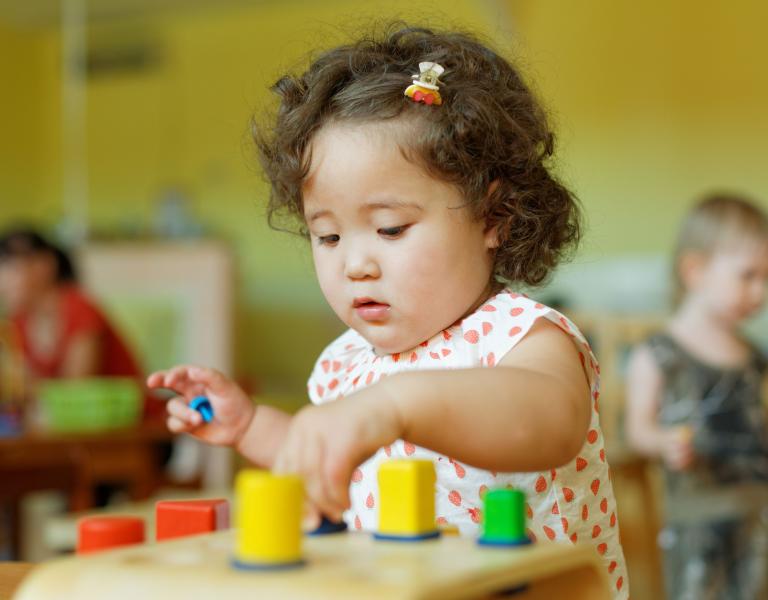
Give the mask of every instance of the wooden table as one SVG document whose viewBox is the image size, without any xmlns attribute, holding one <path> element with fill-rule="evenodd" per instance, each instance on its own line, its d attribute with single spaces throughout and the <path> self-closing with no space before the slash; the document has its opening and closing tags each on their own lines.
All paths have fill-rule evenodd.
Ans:
<svg viewBox="0 0 768 600">
<path fill-rule="evenodd" d="M 0 562 L 0 599 L 5 600 L 11 598 L 13 594 L 29 571 L 35 566 L 31 563 L 15 562 Z"/>
<path fill-rule="evenodd" d="M 10 507 L 13 522 L 18 522 L 19 502 L 26 493 L 44 490 L 60 490 L 68 494 L 70 510 L 86 510 L 94 506 L 94 489 L 97 484 L 112 483 L 124 485 L 132 499 L 148 498 L 161 482 L 161 467 L 158 453 L 160 444 L 171 440 L 172 436 L 163 423 L 153 421 L 134 428 L 79 434 L 66 434 L 31 432 L 15 438 L 0 438 L 0 503 Z M 15 527 L 12 547 L 16 552 L 19 547 L 19 528 Z"/>
<path fill-rule="evenodd" d="M 627 564 L 631 586 L 632 598 L 646 600 L 662 598 L 664 594 L 662 571 L 662 558 L 657 543 L 657 537 L 662 521 L 660 491 L 655 476 L 655 463 L 631 451 L 625 444 L 614 444 L 606 446 L 606 456 L 611 468 L 613 487 L 618 508 L 619 523 L 621 530 L 621 540 Z"/>
<path fill-rule="evenodd" d="M 88 517 L 114 515 L 131 516 L 141 518 L 145 524 L 145 535 L 147 540 L 155 540 L 156 518 L 156 502 L 163 500 L 196 500 L 220 498 L 229 501 L 231 507 L 233 502 L 232 489 L 205 490 L 170 487 L 160 489 L 149 498 L 137 501 L 116 503 L 106 507 L 96 508 L 80 512 L 73 512 L 53 517 L 47 520 L 44 527 L 44 537 L 47 545 L 51 550 L 61 553 L 73 552 L 76 548 L 77 538 L 77 525 L 80 519 Z"/>
<path fill-rule="evenodd" d="M 279 598 L 283 600 L 375 600 L 443 600 L 507 598 L 513 589 L 520 592 L 514 599 L 541 600 L 564 598 L 571 600 L 608 600 L 612 597 L 605 567 L 592 545 L 542 542 L 514 548 L 481 547 L 471 538 L 453 536 L 413 543 L 377 541 L 368 533 L 356 532 L 304 537 L 303 555 L 307 563 L 301 568 L 270 571 L 249 571 L 233 568 L 231 562 L 235 541 L 235 530 L 227 530 L 157 543 L 125 547 L 103 552 L 54 560 L 41 565 L 22 582 L 16 600 L 123 600 L 173 598 L 188 600 L 259 598 Z"/>
</svg>

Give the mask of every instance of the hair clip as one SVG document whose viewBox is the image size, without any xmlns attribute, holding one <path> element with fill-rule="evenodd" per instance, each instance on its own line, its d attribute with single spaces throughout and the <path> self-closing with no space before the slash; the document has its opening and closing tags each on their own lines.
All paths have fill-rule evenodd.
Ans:
<svg viewBox="0 0 768 600">
<path fill-rule="evenodd" d="M 432 62 L 419 62 L 420 74 L 411 76 L 415 83 L 408 86 L 403 94 L 416 102 L 420 102 L 430 105 L 439 105 L 443 103 L 439 92 L 438 84 L 443 83 L 437 78 L 442 75 L 445 69 L 439 64 Z"/>
</svg>

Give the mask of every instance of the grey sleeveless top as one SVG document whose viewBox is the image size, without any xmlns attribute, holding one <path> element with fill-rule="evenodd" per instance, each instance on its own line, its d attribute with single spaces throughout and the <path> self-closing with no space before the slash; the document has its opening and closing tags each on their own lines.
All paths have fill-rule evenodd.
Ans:
<svg viewBox="0 0 768 600">
<path fill-rule="evenodd" d="M 768 360 L 754 347 L 748 364 L 743 369 L 725 369 L 706 364 L 692 356 L 667 333 L 659 333 L 649 338 L 646 342 L 663 374 L 664 386 L 658 416 L 659 423 L 669 426 L 687 424 L 693 428 L 693 444 L 697 459 L 692 467 L 682 472 L 665 471 L 667 496 L 683 495 L 734 484 L 768 482 L 768 422 L 761 393 Z"/>
</svg>

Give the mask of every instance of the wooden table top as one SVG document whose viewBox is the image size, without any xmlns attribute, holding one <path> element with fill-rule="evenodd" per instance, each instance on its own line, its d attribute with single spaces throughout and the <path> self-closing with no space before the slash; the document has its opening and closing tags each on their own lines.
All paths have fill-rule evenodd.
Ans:
<svg viewBox="0 0 768 600">
<path fill-rule="evenodd" d="M 14 592 L 27 574 L 35 565 L 31 563 L 19 562 L 0 562 L 0 599 L 5 600 L 11 598 Z"/>
<path fill-rule="evenodd" d="M 568 598 L 572 600 L 608 600 L 611 596 L 606 568 L 590 544 L 574 545 L 567 543 L 541 543 L 509 548 L 481 546 L 468 537 L 448 536 L 417 543 L 407 543 L 375 540 L 369 533 L 353 532 L 304 538 L 302 554 L 307 562 L 302 568 L 265 571 L 236 569 L 231 564 L 236 537 L 234 529 L 150 544 L 130 546 L 86 555 L 62 558 L 41 565 L 22 585 L 18 600 L 134 600 L 138 598 L 181 598 L 188 600 L 259 598 L 279 598 L 283 600 L 357 599 L 377 600 L 451 600 L 492 597 L 531 582 L 532 598 Z"/>
<path fill-rule="evenodd" d="M 99 444 L 140 440 L 156 440 L 160 441 L 172 438 L 174 434 L 169 431 L 164 422 L 152 420 L 130 428 L 113 429 L 90 432 L 76 432 L 70 433 L 41 430 L 34 430 L 26 431 L 17 436 L 0 438 L 0 450 L 4 450 L 18 447 L 35 447 L 79 444 Z"/>
</svg>

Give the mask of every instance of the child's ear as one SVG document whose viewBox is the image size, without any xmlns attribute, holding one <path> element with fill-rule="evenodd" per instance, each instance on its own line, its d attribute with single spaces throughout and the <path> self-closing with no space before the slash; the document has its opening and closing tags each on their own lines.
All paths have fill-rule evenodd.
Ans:
<svg viewBox="0 0 768 600">
<path fill-rule="evenodd" d="M 498 233 L 498 224 L 488 224 L 484 232 L 484 236 L 486 248 L 489 250 L 497 249 L 500 245 Z"/>
<path fill-rule="evenodd" d="M 700 281 L 709 258 L 703 252 L 697 251 L 686 251 L 679 257 L 677 266 L 680 279 L 685 289 L 695 288 Z"/>
<path fill-rule="evenodd" d="M 484 232 L 485 242 L 486 248 L 490 250 L 497 249 L 500 245 L 498 230 L 498 222 L 494 223 L 487 219 L 486 224 L 486 228 Z M 488 201 L 491 195 L 495 192 L 499 185 L 499 180 L 495 180 L 490 183 L 486 196 L 486 201 Z"/>
</svg>

